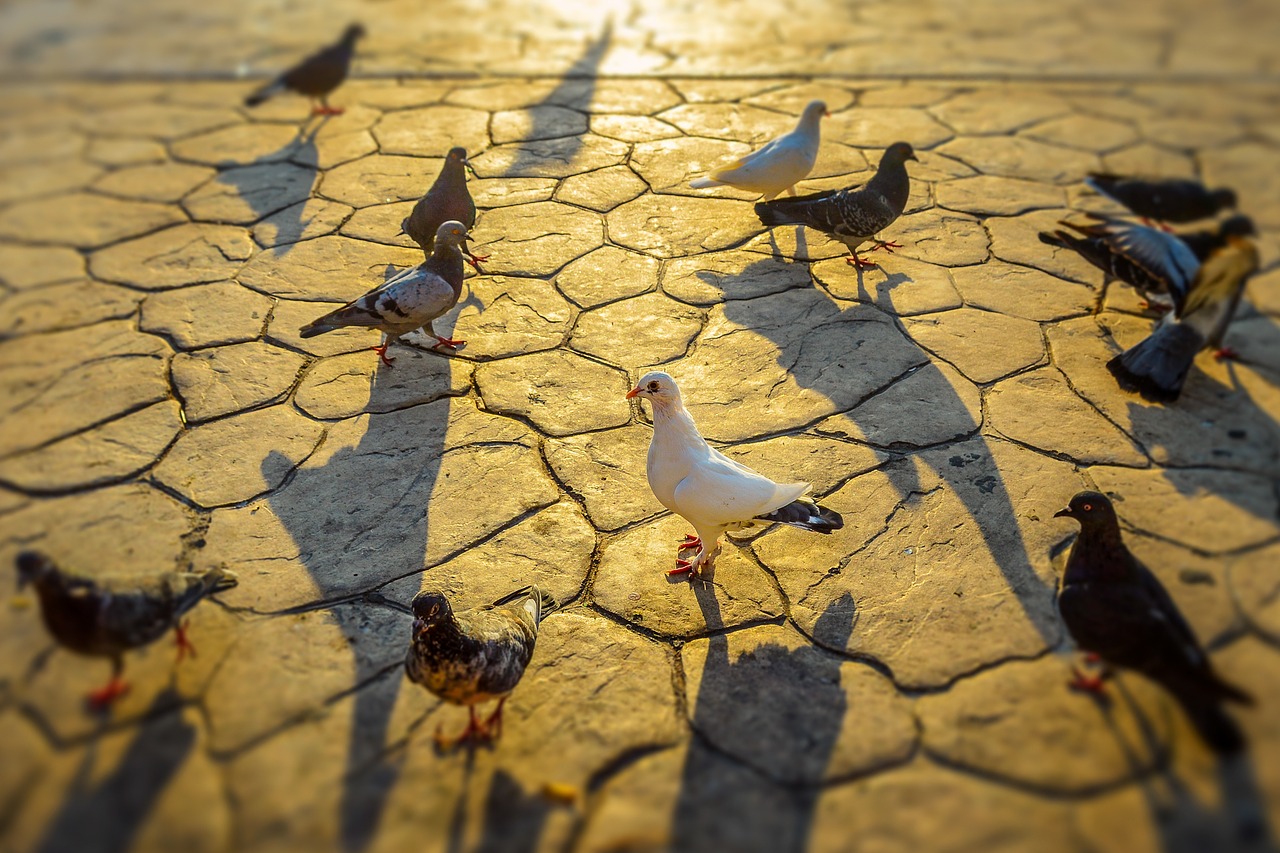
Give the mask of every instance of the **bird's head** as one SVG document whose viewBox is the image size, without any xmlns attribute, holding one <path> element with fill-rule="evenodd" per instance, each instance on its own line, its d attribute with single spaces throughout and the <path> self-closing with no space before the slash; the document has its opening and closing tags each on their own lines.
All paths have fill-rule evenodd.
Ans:
<svg viewBox="0 0 1280 853">
<path fill-rule="evenodd" d="M 679 390 L 673 378 L 664 372 L 654 371 L 642 376 L 637 385 L 625 395 L 628 400 L 638 397 L 649 399 L 654 406 L 666 406 L 680 403 L 681 399 Z"/>
<path fill-rule="evenodd" d="M 806 105 L 802 114 L 802 121 L 815 121 L 823 117 L 829 117 L 831 114 L 825 102 L 821 100 L 812 100 Z"/>
<path fill-rule="evenodd" d="M 437 244 L 460 246 L 469 236 L 465 227 L 462 223 L 455 220 L 450 220 L 441 224 L 436 233 L 435 240 Z"/>
<path fill-rule="evenodd" d="M 1212 191 L 1212 198 L 1216 206 L 1217 210 L 1230 209 L 1235 209 L 1238 204 L 1237 196 L 1234 190 L 1225 188 Z"/>
<path fill-rule="evenodd" d="M 18 590 L 22 589 L 28 584 L 37 583 L 43 578 L 55 572 L 56 567 L 52 560 L 45 554 L 33 551 L 23 551 L 17 557 L 16 562 L 18 573 Z"/>
<path fill-rule="evenodd" d="M 887 163 L 901 164 L 908 160 L 913 160 L 918 162 L 918 158 L 915 153 L 912 146 L 909 143 L 900 141 L 893 144 L 887 148 L 882 158 L 882 164 Z"/>
<path fill-rule="evenodd" d="M 1093 529 L 1113 526 L 1117 524 L 1114 508 L 1109 498 L 1097 491 L 1082 491 L 1074 496 L 1067 507 L 1055 513 L 1055 517 L 1068 517 L 1078 520 L 1083 529 Z"/>
<path fill-rule="evenodd" d="M 415 629 L 424 628 L 450 619 L 452 615 L 452 608 L 442 592 L 432 590 L 420 592 L 413 600 L 411 606 L 415 621 Z"/>
<path fill-rule="evenodd" d="M 366 31 L 362 24 L 357 22 L 349 25 L 345 30 L 343 34 L 343 41 L 350 43 L 366 35 Z"/>
<path fill-rule="evenodd" d="M 1238 214 L 1230 217 L 1222 222 L 1219 228 L 1220 233 L 1224 236 L 1235 236 L 1240 237 L 1257 235 L 1257 231 L 1253 222 L 1247 215 Z"/>
</svg>

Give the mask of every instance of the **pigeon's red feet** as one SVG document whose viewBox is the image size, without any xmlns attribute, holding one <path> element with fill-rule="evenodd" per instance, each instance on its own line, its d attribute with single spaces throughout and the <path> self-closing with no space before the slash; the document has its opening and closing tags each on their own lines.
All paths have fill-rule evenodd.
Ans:
<svg viewBox="0 0 1280 853">
<path fill-rule="evenodd" d="M 1069 688 L 1099 696 L 1105 695 L 1105 674 L 1087 676 L 1077 669 L 1073 669 L 1073 678 L 1068 684 Z"/>
<path fill-rule="evenodd" d="M 490 741 L 494 741 L 501 736 L 502 730 L 502 712 L 505 701 L 505 697 L 500 699 L 497 706 L 493 712 L 483 724 L 487 736 Z"/>
<path fill-rule="evenodd" d="M 185 656 L 189 653 L 193 658 L 197 656 L 196 649 L 187 636 L 186 630 L 188 623 L 179 623 L 175 629 L 175 644 L 178 650 L 177 662 L 181 663 Z"/>
<path fill-rule="evenodd" d="M 682 551 L 691 548 L 702 548 L 702 543 L 699 537 L 694 534 L 686 534 L 684 538 L 679 545 L 678 550 Z"/>
<path fill-rule="evenodd" d="M 108 710 L 115 701 L 129 692 L 130 687 L 120 676 L 115 676 L 107 685 L 88 694 L 86 701 L 91 711 L 100 712 Z"/>
<path fill-rule="evenodd" d="M 678 557 L 676 561 L 676 568 L 667 571 L 665 575 L 672 576 L 686 574 L 693 571 L 693 562 Z"/>
<path fill-rule="evenodd" d="M 1229 360 L 1235 360 L 1239 359 L 1239 354 L 1234 348 L 1225 346 L 1214 350 L 1213 355 L 1216 361 Z"/>
<path fill-rule="evenodd" d="M 470 263 L 476 270 L 478 272 L 482 272 L 479 264 L 487 260 L 492 256 L 488 255 L 479 255 L 469 252 L 465 252 Z"/>
<path fill-rule="evenodd" d="M 469 720 L 465 729 L 458 735 L 452 738 L 445 737 L 442 732 L 442 726 L 438 726 L 434 736 L 435 743 L 438 750 L 443 751 L 454 748 L 463 743 L 478 745 L 482 743 L 491 743 L 496 737 L 493 731 L 492 726 L 496 720 L 497 728 L 500 733 L 501 725 L 501 715 L 502 701 L 500 701 L 498 707 L 488 721 L 482 723 L 476 715 L 474 706 L 468 706 Z"/>
<path fill-rule="evenodd" d="M 457 349 L 465 346 L 466 342 L 465 340 L 454 340 L 436 335 L 438 343 L 431 348 L 433 349 L 437 349 L 442 346 L 446 346 L 452 348 Z"/>
<path fill-rule="evenodd" d="M 345 108 L 339 107 L 332 107 L 325 105 L 316 105 L 312 111 L 312 116 L 334 116 L 341 115 L 345 112 Z"/>
<path fill-rule="evenodd" d="M 1084 661 L 1089 664 L 1097 664 L 1101 663 L 1101 657 L 1097 653 L 1091 652 L 1087 652 L 1084 656 Z"/>
<path fill-rule="evenodd" d="M 370 348 L 378 354 L 383 364 L 387 366 L 391 366 L 395 359 L 387 356 L 386 353 L 390 342 L 377 346 L 370 347 Z"/>
<path fill-rule="evenodd" d="M 859 269 L 863 269 L 874 268 L 878 266 L 877 262 L 862 259 L 861 257 L 855 255 L 846 259 L 847 263 L 855 266 Z"/>
<path fill-rule="evenodd" d="M 883 249 L 892 254 L 894 248 L 902 248 L 902 245 L 892 241 L 878 241 L 872 249 L 872 251 Z"/>
</svg>

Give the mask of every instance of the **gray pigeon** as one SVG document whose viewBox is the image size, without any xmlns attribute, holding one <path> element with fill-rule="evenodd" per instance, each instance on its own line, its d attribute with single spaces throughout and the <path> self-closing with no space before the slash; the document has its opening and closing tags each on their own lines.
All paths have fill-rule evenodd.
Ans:
<svg viewBox="0 0 1280 853">
<path fill-rule="evenodd" d="M 808 226 L 844 243 L 853 255 L 846 261 L 861 268 L 875 266 L 873 262 L 861 260 L 857 253 L 858 247 L 868 241 L 876 242 L 874 249 L 883 248 L 890 252 L 901 245 L 895 243 L 877 240 L 875 235 L 891 224 L 902 214 L 910 194 L 909 177 L 905 167 L 905 160 L 918 160 L 910 144 L 897 141 L 886 150 L 872 179 L 863 187 L 827 191 L 791 198 L 757 203 L 754 209 L 761 222 L 768 227 L 791 224 Z"/>
<path fill-rule="evenodd" d="M 174 571 L 151 576 L 98 578 L 80 576 L 59 568 L 50 557 L 37 552 L 23 552 L 16 558 L 20 588 L 31 583 L 36 589 L 44 624 L 59 645 L 81 655 L 111 658 L 112 678 L 106 686 L 89 694 L 89 704 L 101 710 L 130 689 L 123 679 L 123 652 L 149 644 L 174 628 L 180 659 L 194 648 L 187 639 L 181 617 L 204 598 L 238 585 L 237 575 L 220 567 L 202 573 Z"/>
<path fill-rule="evenodd" d="M 1123 388 L 1137 392 L 1146 399 L 1158 402 L 1171 402 L 1177 399 L 1196 355 L 1202 348 L 1213 347 L 1218 358 L 1234 357 L 1234 352 L 1221 344 L 1241 298 L 1246 280 L 1259 266 L 1259 252 L 1250 240 L 1234 235 L 1227 238 L 1226 245 L 1211 255 L 1199 268 L 1184 298 L 1177 300 L 1176 308 L 1164 317 L 1150 336 L 1109 361 L 1106 366 Z"/>
<path fill-rule="evenodd" d="M 469 724 L 457 738 L 445 739 L 437 729 L 436 742 L 442 748 L 464 741 L 493 741 L 500 735 L 503 703 L 522 678 L 533 651 L 541 620 L 558 606 L 554 598 L 531 585 L 508 594 L 489 605 L 455 613 L 446 597 L 438 591 L 423 591 L 411 602 L 414 621 L 404 664 L 408 678 L 449 703 L 468 706 Z M 497 709 L 483 722 L 477 717 L 475 705 L 497 699 Z"/>
<path fill-rule="evenodd" d="M 433 349 L 443 346 L 455 348 L 463 346 L 465 341 L 445 338 L 434 333 L 432 322 L 452 310 L 460 298 L 464 277 L 461 247 L 467 236 L 466 228 L 458 221 L 449 221 L 439 226 L 435 237 L 433 253 L 423 264 L 407 270 L 356 300 L 313 321 L 300 329 L 300 337 L 309 338 L 343 327 L 372 327 L 384 332 L 382 344 L 372 348 L 388 367 L 394 360 L 385 354 L 390 343 L 419 328 L 425 328 L 438 342 Z"/>
<path fill-rule="evenodd" d="M 1097 655 L 1104 663 L 1136 670 L 1161 685 L 1175 697 L 1205 741 L 1218 753 L 1237 753 L 1245 746 L 1238 725 L 1221 709 L 1224 700 L 1251 705 L 1254 700 L 1219 677 L 1186 621 L 1159 580 L 1125 547 L 1115 512 L 1110 500 L 1099 492 L 1085 491 L 1074 496 L 1068 508 L 1054 514 L 1078 520 L 1082 528 L 1068 558 L 1058 599 L 1059 612 L 1080 649 Z M 1101 678 L 1077 675 L 1073 687 L 1098 692 L 1103 688 Z"/>
<path fill-rule="evenodd" d="M 1230 189 L 1210 190 L 1198 182 L 1186 179 L 1171 179 L 1152 181 L 1103 173 L 1092 173 L 1084 180 L 1087 186 L 1124 206 L 1136 215 L 1150 221 L 1184 223 L 1213 217 L 1226 208 L 1234 208 L 1238 202 L 1235 192 Z"/>
<path fill-rule="evenodd" d="M 450 220 L 461 222 L 468 230 L 474 227 L 476 219 L 476 207 L 467 187 L 466 171 L 471 168 L 463 147 L 455 147 L 448 152 L 439 176 L 427 192 L 415 205 L 409 216 L 401 222 L 401 231 L 413 239 L 428 256 L 432 253 L 435 235 L 442 223 Z M 463 250 L 476 270 L 480 271 L 479 263 L 488 257 L 473 255 L 464 245 Z"/>
<path fill-rule="evenodd" d="M 274 95 L 286 90 L 290 90 L 309 97 L 313 102 L 313 115 L 340 115 L 344 109 L 329 107 L 327 97 L 346 79 L 357 39 L 365 35 L 365 29 L 359 24 L 351 24 L 344 32 L 340 41 L 305 59 L 270 83 L 245 98 L 245 105 L 251 107 L 259 105 Z"/>
</svg>

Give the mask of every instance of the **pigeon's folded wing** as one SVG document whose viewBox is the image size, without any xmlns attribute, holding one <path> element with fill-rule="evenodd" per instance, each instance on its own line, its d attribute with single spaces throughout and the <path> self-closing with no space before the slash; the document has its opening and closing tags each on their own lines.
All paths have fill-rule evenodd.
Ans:
<svg viewBox="0 0 1280 853">
<path fill-rule="evenodd" d="M 1135 263 L 1156 274 L 1166 281 L 1177 304 L 1183 303 L 1201 264 L 1189 246 L 1172 234 L 1135 224 L 1115 221 L 1108 225 L 1109 241 L 1115 250 Z"/>
<path fill-rule="evenodd" d="M 692 521 L 716 524 L 730 524 L 746 521 L 784 506 L 804 494 L 810 488 L 808 483 L 777 484 L 760 474 L 712 450 L 708 456 L 698 462 L 676 488 L 674 497 L 678 513 Z"/>
</svg>

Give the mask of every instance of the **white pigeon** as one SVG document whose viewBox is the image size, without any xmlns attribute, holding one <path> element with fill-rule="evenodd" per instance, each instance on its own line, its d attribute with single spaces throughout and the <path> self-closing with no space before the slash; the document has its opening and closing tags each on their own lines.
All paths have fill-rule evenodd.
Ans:
<svg viewBox="0 0 1280 853">
<path fill-rule="evenodd" d="M 667 574 L 690 572 L 697 574 L 711 568 L 720 550 L 719 539 L 727 530 L 744 528 L 756 523 L 780 522 L 827 535 L 843 526 L 841 515 L 802 496 L 812 487 L 807 483 L 778 484 L 710 447 L 701 436 L 672 377 L 662 372 L 652 372 L 645 374 L 625 398 L 644 397 L 652 404 L 654 430 L 647 458 L 647 479 L 660 504 L 692 524 L 697 536 L 687 536 L 678 549 L 677 567 Z M 679 558 L 679 553 L 689 548 L 698 548 L 692 562 Z"/>
<path fill-rule="evenodd" d="M 805 178 L 814 167 L 820 143 L 820 119 L 830 114 L 824 102 L 815 100 L 807 104 L 795 129 L 766 143 L 763 147 L 725 166 L 710 171 L 706 176 L 693 180 L 689 185 L 694 188 L 705 188 L 726 185 L 747 191 L 762 193 L 762 200 L 770 200 L 784 191 L 794 196 L 794 185 Z"/>
</svg>

